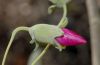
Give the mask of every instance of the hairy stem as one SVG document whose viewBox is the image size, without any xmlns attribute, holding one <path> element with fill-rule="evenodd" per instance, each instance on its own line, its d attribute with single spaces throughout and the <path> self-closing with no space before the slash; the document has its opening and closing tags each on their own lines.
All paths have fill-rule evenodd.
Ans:
<svg viewBox="0 0 100 65">
<path fill-rule="evenodd" d="M 24 30 L 24 31 L 28 31 L 29 28 L 27 27 L 19 27 L 15 29 L 12 33 L 12 35 L 9 42 L 7 47 L 3 58 L 2 65 L 5 65 L 6 58 L 10 48 L 15 36 L 17 32 Z"/>
</svg>

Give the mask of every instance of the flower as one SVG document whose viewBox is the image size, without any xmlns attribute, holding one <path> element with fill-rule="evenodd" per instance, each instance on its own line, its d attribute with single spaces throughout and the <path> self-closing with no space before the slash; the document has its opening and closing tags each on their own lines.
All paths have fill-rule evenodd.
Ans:
<svg viewBox="0 0 100 65">
<path fill-rule="evenodd" d="M 80 45 L 88 43 L 87 42 L 83 37 L 76 33 L 71 30 L 64 28 L 62 30 L 64 33 L 64 35 L 60 36 L 55 38 L 58 43 L 63 46 L 73 46 Z"/>
<path fill-rule="evenodd" d="M 86 43 L 86 40 L 81 36 L 70 30 L 65 28 L 61 28 L 57 26 L 53 25 L 43 24 L 38 24 L 30 28 L 29 29 L 30 36 L 32 37 L 31 43 L 34 43 L 36 40 L 39 44 L 46 45 L 44 44 L 49 44 L 53 45 L 53 46 L 61 51 L 61 50 L 66 48 L 66 46 L 72 46 L 84 44 Z"/>
</svg>

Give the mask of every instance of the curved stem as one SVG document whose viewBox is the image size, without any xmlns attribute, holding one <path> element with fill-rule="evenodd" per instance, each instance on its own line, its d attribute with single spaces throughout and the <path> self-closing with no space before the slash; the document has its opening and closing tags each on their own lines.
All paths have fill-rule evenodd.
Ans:
<svg viewBox="0 0 100 65">
<path fill-rule="evenodd" d="M 56 6 L 57 5 L 52 5 L 48 8 L 48 12 L 50 15 L 53 11 L 53 10 Z"/>
<path fill-rule="evenodd" d="M 32 65 L 36 65 L 35 64 L 46 52 L 50 46 L 50 44 L 47 44 L 47 45 L 40 55 L 32 62 Z"/>
<path fill-rule="evenodd" d="M 64 4 L 63 7 L 63 17 L 61 19 L 59 24 L 57 25 L 60 27 L 65 27 L 67 24 L 67 22 L 65 26 L 64 22 L 66 22 L 65 19 L 66 19 L 67 11 L 66 4 Z M 64 24 L 64 25 L 63 26 L 63 24 Z"/>
<path fill-rule="evenodd" d="M 27 27 L 20 27 L 16 28 L 12 33 L 12 36 L 11 37 L 7 47 L 3 58 L 2 65 L 5 65 L 6 58 L 10 48 L 15 36 L 17 32 L 22 31 L 20 30 L 28 31 L 29 28 Z"/>
</svg>

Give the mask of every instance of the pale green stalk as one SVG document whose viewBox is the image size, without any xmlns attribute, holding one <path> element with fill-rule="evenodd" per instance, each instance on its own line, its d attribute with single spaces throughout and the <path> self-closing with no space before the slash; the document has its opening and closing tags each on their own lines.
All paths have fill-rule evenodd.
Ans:
<svg viewBox="0 0 100 65">
<path fill-rule="evenodd" d="M 62 28 L 63 27 L 65 27 L 68 23 L 68 21 L 66 19 L 67 11 L 66 4 L 64 4 L 63 7 L 63 15 L 62 19 L 61 19 L 59 24 L 57 25 Z"/>
<path fill-rule="evenodd" d="M 2 65 L 5 65 L 6 58 L 10 48 L 15 36 L 17 32 L 22 31 L 20 30 L 28 31 L 28 27 L 20 27 L 16 28 L 13 32 L 10 40 L 7 47 L 3 58 Z"/>
</svg>

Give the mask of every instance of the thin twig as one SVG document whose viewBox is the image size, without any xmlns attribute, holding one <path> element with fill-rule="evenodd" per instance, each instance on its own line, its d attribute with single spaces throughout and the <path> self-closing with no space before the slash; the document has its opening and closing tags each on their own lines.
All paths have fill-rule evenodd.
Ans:
<svg viewBox="0 0 100 65">
<path fill-rule="evenodd" d="M 100 49 L 99 51 L 100 47 L 99 49 L 100 45 L 100 15 L 96 1 L 97 0 L 86 0 L 87 7 L 89 18 L 90 29 L 91 39 L 91 45 L 92 59 L 92 65 L 100 65 Z"/>
</svg>

